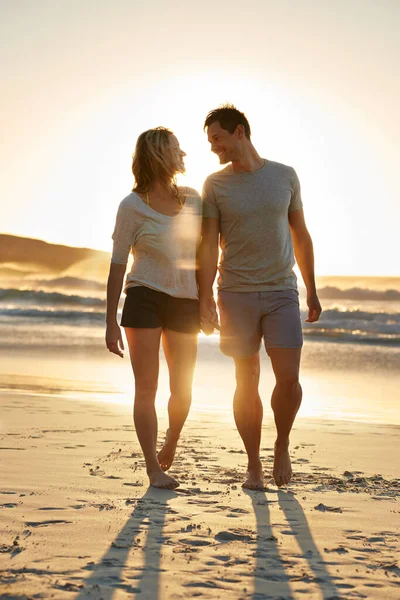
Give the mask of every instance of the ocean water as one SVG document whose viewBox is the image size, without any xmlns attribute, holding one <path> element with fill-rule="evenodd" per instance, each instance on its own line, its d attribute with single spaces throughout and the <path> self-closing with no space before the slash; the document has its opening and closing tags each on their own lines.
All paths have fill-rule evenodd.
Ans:
<svg viewBox="0 0 400 600">
<path fill-rule="evenodd" d="M 75 281 L 71 292 L 71 281 L 59 279 L 36 285 L 12 286 L 0 289 L 0 389 L 3 393 L 58 394 L 71 398 L 85 398 L 97 401 L 132 402 L 133 381 L 128 356 L 122 360 L 108 353 L 104 344 L 105 298 L 103 285 L 99 282 Z M 319 281 L 319 294 L 324 311 L 318 324 L 304 324 L 305 342 L 302 363 L 302 383 L 305 394 L 301 414 L 306 417 L 395 423 L 400 424 L 399 398 L 400 380 L 400 278 L 324 278 Z M 234 388 L 233 362 L 219 353 L 217 333 L 208 338 L 200 333 L 198 359 L 195 376 L 193 410 L 231 414 L 230 406 Z M 268 357 L 262 352 L 261 393 L 267 405 L 274 380 Z M 161 350 L 160 387 L 157 401 L 161 411 L 165 409 L 168 392 L 168 374 Z M 306 316 L 304 291 L 300 289 L 303 323 Z"/>
<path fill-rule="evenodd" d="M 90 295 L 83 287 L 78 294 L 63 290 L 58 282 L 59 291 L 36 289 L 4 288 L 0 289 L 0 346 L 7 346 L 12 338 L 14 344 L 34 345 L 41 342 L 51 332 L 51 343 L 57 345 L 71 345 L 96 346 L 103 333 L 105 314 L 104 290 L 98 290 L 95 295 L 92 288 Z M 381 280 L 377 278 L 363 278 L 362 283 L 370 287 L 356 287 L 357 280 L 338 278 L 331 278 L 350 287 L 340 287 L 336 285 L 329 285 L 329 278 L 319 290 L 319 295 L 324 309 L 320 321 L 316 324 L 305 323 L 306 311 L 304 292 L 300 287 L 301 308 L 304 326 L 304 335 L 306 339 L 359 343 L 400 347 L 400 278 L 390 278 Z M 385 283 L 391 287 L 384 288 Z"/>
</svg>

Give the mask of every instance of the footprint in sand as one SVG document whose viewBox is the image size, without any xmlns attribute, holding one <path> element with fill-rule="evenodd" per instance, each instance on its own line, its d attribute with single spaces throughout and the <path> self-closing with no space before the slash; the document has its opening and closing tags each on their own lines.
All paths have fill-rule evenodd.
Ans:
<svg viewBox="0 0 400 600">
<path fill-rule="evenodd" d="M 105 475 L 105 471 L 101 469 L 100 469 L 97 465 L 95 469 L 91 468 L 89 470 L 89 474 L 92 476 L 101 476 Z"/>
<path fill-rule="evenodd" d="M 345 533 L 360 534 L 362 533 L 361 530 L 354 530 L 350 529 L 352 530 L 344 530 Z"/>
<path fill-rule="evenodd" d="M 72 521 L 62 520 L 49 520 L 45 521 L 29 521 L 24 523 L 29 527 L 45 527 L 50 525 L 61 524 L 70 524 L 74 523 Z"/>
<path fill-rule="evenodd" d="M 341 513 L 343 512 L 341 508 L 339 507 L 333 507 L 327 506 L 321 503 L 314 507 L 314 510 L 317 510 L 321 512 L 330 512 Z"/>
<path fill-rule="evenodd" d="M 140 487 L 142 486 L 142 483 L 138 482 L 127 482 L 122 484 L 125 486 Z"/>
<path fill-rule="evenodd" d="M 237 518 L 241 516 L 243 514 L 249 514 L 249 511 L 241 508 L 232 508 L 226 507 L 230 512 L 225 516 L 232 518 Z"/>
<path fill-rule="evenodd" d="M 104 510 L 108 511 L 109 510 L 114 510 L 116 507 L 113 505 L 109 503 L 95 503 L 90 506 L 92 506 L 99 509 L 100 511 Z"/>
<path fill-rule="evenodd" d="M 240 541 L 247 542 L 255 542 L 252 536 L 242 532 L 239 530 L 229 530 L 227 531 L 222 531 L 216 534 L 215 539 L 220 542 Z"/>
<path fill-rule="evenodd" d="M 336 547 L 338 548 L 327 549 L 329 548 L 324 548 L 324 552 L 329 553 L 336 553 L 341 554 L 348 553 L 348 551 L 345 547 L 341 546 Z"/>
<path fill-rule="evenodd" d="M 192 538 L 183 538 L 179 540 L 179 543 L 183 544 L 187 546 L 193 546 L 197 547 L 204 546 L 208 546 L 212 544 L 212 542 L 198 537 L 194 537 Z"/>
<path fill-rule="evenodd" d="M 185 587 L 191 587 L 210 588 L 214 588 L 212 589 L 219 588 L 223 588 L 223 586 L 219 585 L 214 581 L 207 581 L 205 582 L 189 582 L 182 585 Z"/>
<path fill-rule="evenodd" d="M 83 584 L 77 584 L 69 582 L 64 584 L 62 584 L 57 582 L 54 584 L 54 588 L 57 589 L 70 592 L 79 592 L 83 588 Z"/>
<path fill-rule="evenodd" d="M 19 536 L 17 536 L 14 540 L 12 544 L 9 545 L 5 544 L 1 544 L 0 547 L 0 554 L 5 553 L 10 554 L 12 558 L 13 557 L 24 550 L 24 548 L 19 545 Z"/>
</svg>

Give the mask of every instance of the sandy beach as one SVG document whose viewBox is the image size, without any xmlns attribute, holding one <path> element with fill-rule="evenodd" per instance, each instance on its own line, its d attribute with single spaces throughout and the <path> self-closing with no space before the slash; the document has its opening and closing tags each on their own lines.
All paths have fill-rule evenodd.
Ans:
<svg viewBox="0 0 400 600">
<path fill-rule="evenodd" d="M 0 237 L 0 600 L 400 600 L 400 423 L 399 114 L 400 0 L 193 2 L 19 0 L 0 2 L 2 203 Z M 135 385 L 126 334 L 130 341 L 142 413 L 136 421 L 143 445 L 154 442 L 154 420 L 144 412 L 156 388 L 159 451 L 168 431 L 168 401 L 172 388 L 171 422 L 186 414 L 195 348 L 183 331 L 198 331 L 197 297 L 201 298 L 201 322 L 190 409 L 170 473 L 180 484 L 174 491 L 150 487 L 133 421 Z M 284 450 L 291 423 L 290 448 L 293 478 L 279 489 L 273 480 L 274 445 Z M 261 335 L 259 392 L 263 413 L 261 448 L 262 474 L 257 460 L 261 403 L 245 386 L 259 375 L 254 358 Z M 238 382 L 234 411 L 247 446 L 253 479 L 260 491 L 244 490 L 248 457 L 235 424 L 232 404 Z M 286 453 L 274 469 L 278 483 L 290 477 Z M 301 342 L 298 307 L 302 329 L 299 410 L 298 361 Z M 251 359 L 236 362 L 221 352 L 221 346 L 234 356 Z M 161 346 L 157 362 L 157 329 L 162 326 Z M 211 309 L 214 292 L 218 315 Z"/>
<path fill-rule="evenodd" d="M 194 412 L 187 422 L 172 471 L 182 484 L 175 492 L 149 489 L 131 419 L 130 405 L 68 400 L 56 394 L 3 392 L 0 444 L 1 483 L 0 488 L 1 565 L 0 588 L 2 600 L 35 598 L 117 600 L 132 598 L 164 599 L 205 598 L 250 599 L 303 598 L 398 598 L 400 569 L 398 565 L 400 512 L 398 468 L 399 426 L 320 419 L 299 419 L 292 435 L 293 481 L 286 489 L 278 490 L 270 479 L 274 430 L 271 415 L 266 414 L 261 451 L 266 473 L 266 492 L 244 492 L 241 487 L 246 467 L 245 454 L 231 418 Z M 160 442 L 167 426 L 163 414 L 160 420 Z"/>
</svg>

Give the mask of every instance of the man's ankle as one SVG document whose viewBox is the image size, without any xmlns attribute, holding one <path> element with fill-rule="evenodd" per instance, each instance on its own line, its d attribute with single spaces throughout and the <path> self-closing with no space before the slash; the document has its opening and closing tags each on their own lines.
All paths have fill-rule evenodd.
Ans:
<svg viewBox="0 0 400 600">
<path fill-rule="evenodd" d="M 275 442 L 275 448 L 279 450 L 287 450 L 289 447 L 290 442 L 289 437 L 277 437 L 276 441 Z"/>
</svg>

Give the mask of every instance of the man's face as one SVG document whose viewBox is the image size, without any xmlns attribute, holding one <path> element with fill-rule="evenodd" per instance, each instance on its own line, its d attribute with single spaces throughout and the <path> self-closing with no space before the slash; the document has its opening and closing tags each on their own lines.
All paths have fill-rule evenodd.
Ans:
<svg viewBox="0 0 400 600">
<path fill-rule="evenodd" d="M 208 140 L 211 145 L 211 151 L 215 153 L 219 158 L 220 164 L 226 164 L 232 161 L 240 160 L 240 142 L 238 134 L 238 127 L 232 135 L 226 130 L 222 128 L 219 122 L 215 122 L 209 125 L 207 130 Z"/>
</svg>

